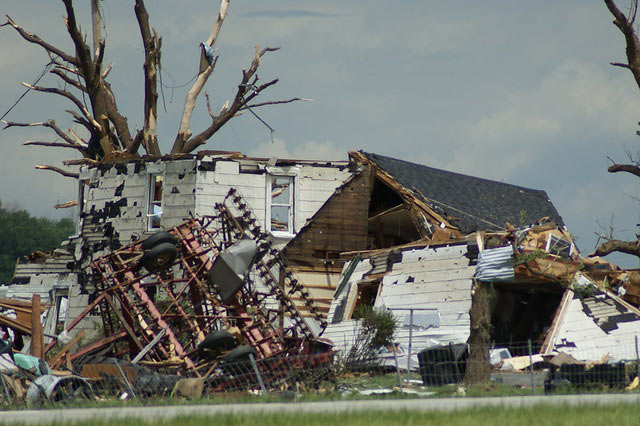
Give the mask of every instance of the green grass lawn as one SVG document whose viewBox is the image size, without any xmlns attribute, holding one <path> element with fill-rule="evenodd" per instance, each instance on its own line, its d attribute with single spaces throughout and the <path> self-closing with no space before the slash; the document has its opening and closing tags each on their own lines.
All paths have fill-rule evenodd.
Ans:
<svg viewBox="0 0 640 426">
<path fill-rule="evenodd" d="M 117 424 L 121 426 L 147 425 L 177 425 L 181 426 L 202 425 L 226 425 L 231 426 L 242 425 L 279 426 L 287 425 L 306 426 L 335 426 L 422 425 L 462 425 L 504 426 L 509 425 L 574 425 L 578 426 L 613 425 L 618 426 L 635 425 L 639 424 L 640 407 L 628 404 L 603 407 L 568 407 L 542 406 L 520 409 L 488 408 L 474 409 L 449 413 L 441 412 L 375 411 L 346 414 L 277 414 L 243 415 L 192 416 L 143 422 L 139 419 L 119 420 L 112 422 L 89 421 L 76 423 L 73 425 L 108 425 Z"/>
</svg>

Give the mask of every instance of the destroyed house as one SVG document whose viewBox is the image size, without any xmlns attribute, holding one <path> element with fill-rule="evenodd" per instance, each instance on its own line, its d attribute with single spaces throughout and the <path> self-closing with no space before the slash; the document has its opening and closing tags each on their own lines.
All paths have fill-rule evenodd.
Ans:
<svg viewBox="0 0 640 426">
<path fill-rule="evenodd" d="M 77 208 L 78 212 L 77 232 L 52 254 L 39 259 L 18 262 L 14 275 L 14 285 L 8 287 L 6 297 L 21 296 L 28 287 L 51 295 L 42 299 L 57 306 L 69 304 L 66 318 L 74 318 L 86 308 L 91 292 L 90 279 L 82 272 L 94 259 L 135 241 L 140 241 L 160 231 L 181 224 L 191 217 L 198 217 L 214 213 L 216 204 L 223 200 L 231 188 L 235 188 L 247 202 L 256 216 L 260 227 L 267 232 L 277 248 L 287 243 L 344 181 L 352 176 L 348 161 L 318 161 L 247 157 L 236 152 L 202 151 L 197 154 L 179 158 L 147 158 L 116 162 L 89 163 L 81 168 L 79 179 Z M 51 335 L 56 321 L 52 321 L 52 328 L 44 332 Z M 93 326 L 87 325 L 89 333 Z M 64 322 L 64 317 L 56 320 Z"/>
<path fill-rule="evenodd" d="M 400 324 L 397 341 L 406 350 L 413 344 L 413 354 L 430 345 L 466 342 L 469 337 L 472 286 L 475 281 L 491 282 L 492 343 L 501 344 L 534 340 L 535 349 L 546 354 L 562 347 L 582 359 L 601 352 L 614 340 L 628 349 L 629 333 L 639 325 L 637 309 L 611 293 L 597 293 L 587 302 L 571 288 L 577 269 L 566 269 L 582 263 L 561 218 L 545 192 L 450 172 L 366 152 L 349 152 L 349 161 L 319 161 L 254 158 L 231 152 L 205 151 L 179 159 L 150 159 L 89 165 L 80 172 L 78 234 L 70 238 L 51 258 L 17 265 L 15 283 L 44 286 L 53 289 L 51 303 L 63 295 L 70 297 L 67 318 L 73 318 L 87 306 L 91 289 L 81 271 L 95 258 L 169 228 L 180 225 L 191 216 L 211 215 L 232 187 L 240 193 L 255 215 L 257 223 L 281 253 L 296 281 L 284 280 L 285 292 L 300 284 L 309 292 L 309 297 L 290 297 L 302 315 L 310 321 L 319 314 L 330 323 L 323 336 L 335 341 L 337 350 L 347 348 L 358 322 L 354 314 L 362 304 L 392 310 Z M 507 268 L 487 277 L 479 275 L 479 254 L 497 248 L 507 249 Z M 600 340 L 573 333 L 577 326 L 603 332 Z M 548 253 L 549 258 L 526 258 L 532 252 Z M 58 270 L 64 261 L 67 271 Z M 307 302 L 313 301 L 313 313 Z"/>
<path fill-rule="evenodd" d="M 418 164 L 360 151 L 351 151 L 349 155 L 356 171 L 330 198 L 287 245 L 284 252 L 289 264 L 316 299 L 320 310 L 328 313 L 334 293 L 338 287 L 342 270 L 350 256 L 343 253 L 389 248 L 417 241 L 434 243 L 464 240 L 465 236 L 477 231 L 503 230 L 506 223 L 530 223 L 544 217 L 562 227 L 562 219 L 544 191 L 536 190 L 437 169 Z"/>
<path fill-rule="evenodd" d="M 534 351 L 547 355 L 561 351 L 581 360 L 599 359 L 607 354 L 616 359 L 632 359 L 634 335 L 640 330 L 640 310 L 606 289 L 606 272 L 610 272 L 609 282 L 616 276 L 610 263 L 580 257 L 560 216 L 545 192 L 455 173 L 365 152 L 350 152 L 350 159 L 358 164 L 357 173 L 342 185 L 284 249 L 290 265 L 327 313 L 329 325 L 323 336 L 335 342 L 337 349 L 346 352 L 356 339 L 358 306 L 368 305 L 393 311 L 399 324 L 397 342 L 405 352 L 413 345 L 412 356 L 425 347 L 467 342 L 470 334 L 473 280 L 490 282 L 489 306 L 491 344 L 510 349 L 513 356 L 522 355 L 528 341 L 532 341 Z M 591 292 L 575 291 L 576 280 L 590 281 Z M 490 261 L 477 264 L 480 254 Z M 505 262 L 497 270 L 492 262 Z M 496 261 L 493 249 L 501 252 Z"/>
</svg>

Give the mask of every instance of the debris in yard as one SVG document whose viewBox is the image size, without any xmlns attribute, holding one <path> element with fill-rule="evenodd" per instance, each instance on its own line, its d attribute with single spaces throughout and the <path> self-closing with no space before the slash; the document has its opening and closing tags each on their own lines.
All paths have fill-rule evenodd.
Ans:
<svg viewBox="0 0 640 426">
<path fill-rule="evenodd" d="M 262 231 L 247 204 L 235 190 L 231 190 L 224 202 L 216 205 L 216 214 L 191 219 L 178 226 L 113 251 L 93 261 L 86 272 L 91 276 L 95 290 L 88 308 L 65 329 L 68 333 L 89 312 L 100 312 L 104 336 L 78 349 L 69 359 L 78 362 L 97 351 L 123 359 L 130 358 L 136 362 L 82 363 L 82 375 L 103 381 L 108 377 L 118 382 L 129 382 L 148 393 L 177 393 L 186 396 L 199 396 L 204 388 L 214 392 L 234 386 L 239 367 L 262 385 L 273 386 L 300 369 L 326 364 L 332 360 L 332 345 L 317 338 L 317 333 L 292 302 L 292 297 L 307 304 L 317 324 L 326 325 L 326 320 L 315 311 L 304 289 L 288 273 L 281 257 Z M 171 372 L 171 376 L 150 375 L 134 366 L 139 361 L 144 367 Z M 271 271 L 278 267 L 289 291 L 285 291 Z M 284 328 L 277 328 L 278 321 L 286 324 Z"/>
</svg>

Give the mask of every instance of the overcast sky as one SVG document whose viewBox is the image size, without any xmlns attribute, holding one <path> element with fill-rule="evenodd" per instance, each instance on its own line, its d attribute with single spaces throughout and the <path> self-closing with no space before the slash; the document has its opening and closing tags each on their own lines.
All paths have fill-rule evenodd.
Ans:
<svg viewBox="0 0 640 426">
<path fill-rule="evenodd" d="M 607 174 L 607 155 L 620 162 L 626 161 L 626 151 L 640 152 L 636 130 L 640 115 L 640 94 L 629 72 L 608 63 L 625 61 L 624 42 L 602 0 L 526 1 L 500 0 L 439 2 L 426 0 L 396 2 L 363 0 L 310 2 L 281 0 L 254 2 L 233 0 L 218 43 L 220 58 L 216 71 L 205 87 L 217 108 L 230 98 L 244 68 L 250 64 L 255 44 L 283 48 L 264 57 L 259 74 L 264 82 L 278 76 L 280 83 L 263 94 L 264 101 L 300 96 L 314 100 L 259 110 L 260 115 L 275 131 L 273 143 L 267 128 L 249 114 L 233 120 L 203 148 L 241 151 L 245 154 L 316 159 L 346 159 L 347 150 L 363 150 L 454 171 L 546 191 L 585 254 L 593 250 L 598 223 L 609 224 L 613 215 L 617 238 L 633 238 L 640 215 L 638 180 L 631 176 Z M 186 0 L 169 2 L 147 1 L 152 24 L 163 38 L 162 59 L 165 106 L 159 118 L 160 145 L 167 152 L 175 136 L 187 88 L 182 86 L 194 77 L 199 59 L 198 43 L 207 38 L 218 9 L 218 1 Z M 36 164 L 61 165 L 62 160 L 77 157 L 74 152 L 62 149 L 20 146 L 24 140 L 54 140 L 51 133 L 42 128 L 0 130 L 2 178 L 0 184 L 1 203 L 29 210 L 33 215 L 57 218 L 72 215 L 72 211 L 53 210 L 54 205 L 76 197 L 75 182 L 51 172 L 35 171 Z M 108 62 L 115 62 L 109 80 L 132 131 L 142 126 L 143 94 L 142 47 L 132 10 L 134 1 L 110 0 L 101 2 L 106 28 Z M 48 61 L 42 49 L 24 43 L 11 28 L 0 28 L 0 116 L 25 92 L 20 83 L 36 79 Z M 4 3 L 0 11 L 56 46 L 72 51 L 64 27 L 61 1 L 24 0 Z M 5 118 L 14 121 L 40 121 L 54 117 L 62 128 L 75 128 L 64 111 L 72 106 L 60 97 L 30 92 Z M 207 125 L 208 116 L 201 101 L 191 124 L 195 133 Z M 89 1 L 77 5 L 81 18 L 88 17 Z M 59 85 L 54 76 L 44 76 L 40 85 Z M 89 20 L 83 20 L 83 29 L 90 30 Z"/>
</svg>

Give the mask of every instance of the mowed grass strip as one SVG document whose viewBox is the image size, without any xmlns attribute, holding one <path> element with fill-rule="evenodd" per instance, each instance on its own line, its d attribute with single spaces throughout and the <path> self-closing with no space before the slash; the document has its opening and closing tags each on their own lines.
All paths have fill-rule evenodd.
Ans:
<svg viewBox="0 0 640 426">
<path fill-rule="evenodd" d="M 243 426 L 248 425 L 273 426 L 293 425 L 300 426 L 335 426 L 422 425 L 454 425 L 458 426 L 473 425 L 493 426 L 516 425 L 554 425 L 597 426 L 606 425 L 617 426 L 636 425 L 640 424 L 640 406 L 628 404 L 605 406 L 585 406 L 573 407 L 540 405 L 536 407 L 518 408 L 475 408 L 469 410 L 450 412 L 392 411 L 360 411 L 349 413 L 324 413 L 320 414 L 306 413 L 288 413 L 242 414 L 238 415 L 226 414 L 211 416 L 182 416 L 171 419 L 151 419 L 147 421 L 137 418 L 112 420 L 111 421 L 96 419 L 64 424 L 83 425 L 110 425 L 127 426 L 150 425 L 169 425 L 184 426 L 207 425 Z"/>
</svg>

